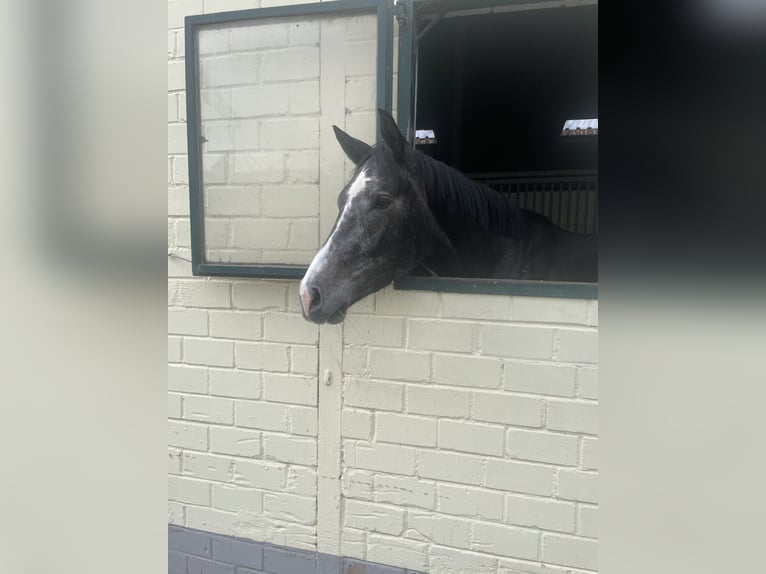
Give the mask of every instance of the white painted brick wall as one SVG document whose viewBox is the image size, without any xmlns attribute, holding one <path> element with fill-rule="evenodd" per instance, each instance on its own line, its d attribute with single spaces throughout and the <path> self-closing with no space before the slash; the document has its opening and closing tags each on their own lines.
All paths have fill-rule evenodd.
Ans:
<svg viewBox="0 0 766 574">
<path fill-rule="evenodd" d="M 340 552 L 347 556 L 438 574 L 462 572 L 494 574 L 591 572 L 597 570 L 598 502 L 597 404 L 598 396 L 597 339 L 598 307 L 596 301 L 398 291 L 388 288 L 354 306 L 342 329 L 340 431 Z M 317 510 L 318 443 L 317 403 L 322 390 L 318 366 L 319 330 L 301 319 L 297 305 L 297 282 L 192 277 L 187 262 L 168 259 L 169 520 L 185 526 L 301 548 L 317 548 Z M 340 191 L 320 189 L 318 122 L 322 86 L 318 64 L 319 26 L 289 25 L 258 36 L 225 30 L 209 35 L 203 70 L 208 71 L 201 94 L 201 113 L 209 141 L 203 164 L 211 238 L 222 258 L 281 261 L 287 253 L 308 260 L 320 240 L 316 217 L 322 194 Z M 188 171 L 182 25 L 184 14 L 284 4 L 281 0 L 169 0 L 168 133 L 169 249 L 189 258 Z M 347 29 L 347 40 L 354 43 L 341 63 L 348 79 L 337 91 L 347 102 L 346 129 L 371 140 L 374 122 L 370 97 L 375 27 L 362 18 Z M 242 82 L 255 63 L 273 83 Z M 258 217 L 263 229 L 233 224 Z"/>
</svg>

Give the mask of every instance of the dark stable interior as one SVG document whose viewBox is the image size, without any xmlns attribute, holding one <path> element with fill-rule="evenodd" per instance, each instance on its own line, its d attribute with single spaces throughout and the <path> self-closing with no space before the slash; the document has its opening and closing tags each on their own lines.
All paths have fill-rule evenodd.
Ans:
<svg viewBox="0 0 766 574">
<path fill-rule="evenodd" d="M 566 119 L 597 118 L 597 6 L 545 9 L 497 14 L 443 18 L 419 42 L 416 129 L 434 129 L 438 144 L 418 145 L 420 150 L 468 174 L 597 169 L 597 142 L 595 136 L 563 137 L 560 132 Z M 421 30 L 428 20 L 421 20 Z"/>
</svg>

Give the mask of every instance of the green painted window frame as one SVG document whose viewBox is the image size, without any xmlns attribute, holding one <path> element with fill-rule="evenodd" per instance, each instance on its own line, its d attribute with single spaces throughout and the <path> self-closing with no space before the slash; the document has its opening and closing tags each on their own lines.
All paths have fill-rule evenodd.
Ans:
<svg viewBox="0 0 766 574">
<path fill-rule="evenodd" d="M 398 75 L 397 96 L 397 122 L 403 132 L 412 143 L 414 139 L 415 75 L 417 67 L 415 62 L 416 36 L 418 32 L 415 28 L 415 12 L 417 4 L 425 4 L 434 11 L 443 10 L 476 9 L 534 2 L 534 0 L 446 0 L 441 3 L 433 3 L 426 0 L 395 0 L 394 12 L 399 24 L 398 59 L 397 64 Z M 394 282 L 394 289 L 466 293 L 548 297 L 582 299 L 598 299 L 598 283 L 556 282 L 501 279 L 479 279 L 440 277 L 405 276 Z"/>
<path fill-rule="evenodd" d="M 334 1 L 185 16 L 185 70 L 186 74 L 187 132 L 190 208 L 191 260 L 192 273 L 196 276 L 226 276 L 294 279 L 303 277 L 308 266 L 288 265 L 265 265 L 205 262 L 203 182 L 201 164 L 201 122 L 199 112 L 199 65 L 197 39 L 198 30 L 206 26 L 269 18 L 334 15 L 375 12 L 377 17 L 377 106 L 391 112 L 392 107 L 393 59 L 393 22 L 392 3 L 388 0 L 338 0 Z"/>
</svg>

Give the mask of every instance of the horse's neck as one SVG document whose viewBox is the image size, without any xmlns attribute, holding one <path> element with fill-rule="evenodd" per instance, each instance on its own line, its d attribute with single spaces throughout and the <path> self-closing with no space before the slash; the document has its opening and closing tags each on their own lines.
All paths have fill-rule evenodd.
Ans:
<svg viewBox="0 0 766 574">
<path fill-rule="evenodd" d="M 506 198 L 490 187 L 469 178 L 459 171 L 420 152 L 416 152 L 419 173 L 426 190 L 429 206 L 437 220 L 452 241 L 464 241 L 468 238 L 476 238 L 486 243 L 488 237 L 508 237 L 521 241 L 527 236 L 530 228 L 536 226 L 534 215 L 511 204 Z"/>
</svg>

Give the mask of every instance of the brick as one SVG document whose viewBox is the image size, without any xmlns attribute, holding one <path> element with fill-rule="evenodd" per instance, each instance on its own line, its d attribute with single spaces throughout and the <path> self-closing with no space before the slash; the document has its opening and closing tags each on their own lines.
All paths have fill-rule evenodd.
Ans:
<svg viewBox="0 0 766 574">
<path fill-rule="evenodd" d="M 264 550 L 264 571 L 270 574 L 316 574 L 314 555 L 313 554 L 284 550 L 276 547 L 266 546 Z"/>
<path fill-rule="evenodd" d="M 497 492 L 469 487 L 439 484 L 437 498 L 439 511 L 449 514 L 479 518 L 487 520 L 501 520 L 503 513 L 503 495 Z"/>
<path fill-rule="evenodd" d="M 586 324 L 588 315 L 588 301 L 580 299 L 562 299 L 546 297 L 526 297 L 513 297 L 511 308 L 511 317 L 513 321 Z"/>
<path fill-rule="evenodd" d="M 231 565 L 202 558 L 189 556 L 188 559 L 188 570 L 189 574 L 235 574 L 235 568 Z"/>
<path fill-rule="evenodd" d="M 589 399 L 598 399 L 599 395 L 598 390 L 598 368 L 582 367 L 577 369 L 577 380 L 580 396 Z"/>
<path fill-rule="evenodd" d="M 259 248 L 283 250 L 288 248 L 290 222 L 285 220 L 249 219 L 238 219 L 233 222 L 233 246 L 240 249 Z"/>
<path fill-rule="evenodd" d="M 575 526 L 575 507 L 573 503 L 541 498 L 533 498 L 519 495 L 507 494 L 505 500 L 506 522 L 516 525 L 573 533 Z"/>
<path fill-rule="evenodd" d="M 544 533 L 542 544 L 542 559 L 547 562 L 560 565 L 594 570 L 598 568 L 598 544 L 596 540 Z"/>
<path fill-rule="evenodd" d="M 358 78 L 347 78 L 345 88 L 345 105 L 350 110 L 368 110 L 375 107 L 376 95 L 376 77 L 360 77 Z"/>
<path fill-rule="evenodd" d="M 171 501 L 167 501 L 167 507 L 168 511 L 167 514 L 167 518 L 168 524 L 184 524 L 186 520 L 185 517 L 187 507 L 184 504 Z"/>
<path fill-rule="evenodd" d="M 342 493 L 345 498 L 360 499 L 374 501 L 373 490 L 373 479 L 374 475 L 372 472 L 350 468 L 346 467 L 343 471 L 342 476 Z"/>
<path fill-rule="evenodd" d="M 353 44 L 353 49 L 346 50 L 345 55 L 345 72 L 347 76 L 362 75 L 375 75 L 374 65 L 377 55 L 377 47 L 375 41 L 368 41 Z"/>
<path fill-rule="evenodd" d="M 315 78 L 319 76 L 319 50 L 315 47 L 302 47 L 279 52 L 271 52 L 263 54 L 261 70 L 261 81 L 270 81 L 304 79 Z"/>
<path fill-rule="evenodd" d="M 236 566 L 242 566 L 256 570 L 260 570 L 263 565 L 263 544 L 253 542 L 246 540 L 239 540 L 228 537 L 212 537 L 213 556 L 216 560 Z"/>
<path fill-rule="evenodd" d="M 578 448 L 578 440 L 576 436 L 554 434 L 537 431 L 529 431 L 509 428 L 507 438 L 507 451 L 510 457 L 538 462 L 566 465 L 573 465 L 577 464 Z"/>
<path fill-rule="evenodd" d="M 470 352 L 472 348 L 473 332 L 473 324 L 469 322 L 451 322 L 440 320 L 419 320 L 409 319 L 408 324 L 408 348 L 422 350 L 466 352 Z"/>
<path fill-rule="evenodd" d="M 397 507 L 347 499 L 344 506 L 343 517 L 343 526 L 356 528 L 371 532 L 379 532 L 394 535 L 400 535 L 404 528 L 404 510 Z"/>
<path fill-rule="evenodd" d="M 434 382 L 442 384 L 489 388 L 497 388 L 501 385 L 502 362 L 498 360 L 490 358 L 450 355 L 435 355 L 435 363 Z"/>
<path fill-rule="evenodd" d="M 503 448 L 504 428 L 496 426 L 483 425 L 453 421 L 441 420 L 439 424 L 439 432 L 438 443 L 440 448 L 456 450 L 472 453 L 478 453 L 499 456 L 503 455 Z"/>
<path fill-rule="evenodd" d="M 180 419 L 182 415 L 182 400 L 180 395 L 169 393 L 168 396 L 168 418 L 174 419 Z"/>
<path fill-rule="evenodd" d="M 510 298 L 505 296 L 470 294 L 444 293 L 442 299 L 442 305 L 441 316 L 474 319 L 507 320 L 510 315 Z"/>
<path fill-rule="evenodd" d="M 288 183 L 306 183 L 319 184 L 319 153 L 312 151 L 297 151 L 289 154 L 286 163 L 287 176 Z"/>
<path fill-rule="evenodd" d="M 300 464 L 314 467 L 317 463 L 317 445 L 316 440 L 309 438 L 302 438 L 265 434 L 264 437 L 264 458 L 294 464 Z"/>
<path fill-rule="evenodd" d="M 236 522 L 238 522 L 237 514 L 232 512 L 223 511 L 206 507 L 186 506 L 186 522 L 188 527 L 209 532 L 223 532 L 232 531 Z"/>
<path fill-rule="evenodd" d="M 257 488 L 261 488 L 279 492 L 284 488 L 286 480 L 286 467 L 282 464 L 254 460 L 252 461 L 236 460 L 233 472 L 233 480 L 235 484 Z"/>
<path fill-rule="evenodd" d="M 429 555 L 430 561 L 430 572 L 441 572 L 453 574 L 495 574 L 497 570 L 498 558 L 478 553 L 468 552 L 435 545 L 431 547 Z"/>
<path fill-rule="evenodd" d="M 367 547 L 366 552 L 367 560 L 371 562 L 384 563 L 396 567 L 408 569 L 420 572 L 425 572 L 428 564 L 427 551 L 427 543 L 375 533 L 369 533 L 367 539 Z"/>
<path fill-rule="evenodd" d="M 188 478 L 176 476 L 168 476 L 168 498 L 170 500 L 192 504 L 209 506 L 211 501 L 210 494 L 210 483 L 206 481 L 196 480 Z"/>
<path fill-rule="evenodd" d="M 184 452 L 182 455 L 183 473 L 184 475 L 202 479 L 224 482 L 228 481 L 231 477 L 231 470 L 232 462 L 229 458 L 202 453 Z"/>
<path fill-rule="evenodd" d="M 243 117 L 257 117 L 286 114 L 288 110 L 288 87 L 284 85 L 274 85 L 253 86 L 234 88 L 231 93 L 231 109 L 236 110 L 237 114 Z M 224 104 L 221 109 L 227 109 Z"/>
<path fill-rule="evenodd" d="M 184 358 L 187 363 L 210 366 L 231 367 L 234 365 L 234 343 L 227 341 L 208 339 L 196 339 L 186 338 L 184 341 Z"/>
<path fill-rule="evenodd" d="M 319 149 L 319 121 L 315 118 L 290 118 L 286 119 L 266 119 L 261 122 L 261 144 L 264 149 L 273 150 L 294 150 Z"/>
<path fill-rule="evenodd" d="M 597 470 L 599 467 L 599 458 L 598 439 L 594 438 L 583 437 L 582 441 L 580 461 L 580 467 L 585 470 Z"/>
<path fill-rule="evenodd" d="M 486 476 L 485 485 L 490 488 L 508 491 L 551 496 L 554 491 L 554 479 L 556 470 L 551 467 L 512 461 L 489 459 L 486 464 Z"/>
<path fill-rule="evenodd" d="M 302 21 L 298 23 L 294 23 L 290 25 L 291 46 L 306 45 L 311 45 L 318 44 L 319 40 L 319 23 Z"/>
<path fill-rule="evenodd" d="M 411 317 L 424 317 L 436 315 L 439 311 L 441 298 L 442 293 L 429 293 L 413 291 L 399 291 L 395 290 L 390 286 L 376 293 L 375 298 L 375 306 L 378 314 Z"/>
<path fill-rule="evenodd" d="M 488 523 L 476 522 L 473 527 L 473 535 L 471 545 L 471 549 L 492 554 L 532 560 L 537 559 L 538 553 L 539 533 L 535 531 Z"/>
<path fill-rule="evenodd" d="M 183 405 L 183 419 L 222 424 L 233 424 L 234 420 L 234 401 L 229 399 L 204 396 L 191 395 L 184 397 Z"/>
<path fill-rule="evenodd" d="M 506 360 L 505 365 L 505 390 L 539 394 L 570 397 L 574 397 L 576 372 L 575 367 L 544 364 L 540 363 L 525 363 Z"/>
<path fill-rule="evenodd" d="M 174 216 L 189 217 L 189 190 L 185 187 L 168 187 L 168 216 Z M 169 270 L 169 277 L 170 275 L 170 268 Z"/>
<path fill-rule="evenodd" d="M 262 491 L 229 484 L 217 484 L 215 483 L 211 485 L 212 507 L 220 509 L 239 512 L 246 511 L 253 513 L 261 513 L 263 508 L 263 500 Z"/>
<path fill-rule="evenodd" d="M 285 166 L 285 157 L 283 153 L 270 151 L 266 152 L 253 151 L 249 152 L 233 153 L 229 155 L 229 181 L 233 183 L 247 183 L 251 184 L 270 183 L 277 183 L 283 181 L 286 175 Z"/>
<path fill-rule="evenodd" d="M 194 309 L 168 309 L 168 333 L 175 335 L 198 335 L 203 336 L 207 335 L 207 311 L 202 311 Z"/>
<path fill-rule="evenodd" d="M 306 496 L 316 496 L 317 492 L 317 476 L 315 471 L 311 469 L 297 466 L 293 466 L 288 469 L 287 485 L 286 488 L 287 492 L 294 494 L 300 494 Z"/>
<path fill-rule="evenodd" d="M 483 421 L 530 427 L 541 427 L 543 423 L 544 402 L 539 399 L 529 398 L 497 393 L 485 393 L 475 392 L 474 397 L 474 418 Z"/>
<path fill-rule="evenodd" d="M 319 220 L 314 217 L 310 219 L 293 219 L 290 228 L 288 244 L 288 248 L 292 250 L 315 250 L 319 248 Z M 313 327 L 310 323 L 303 321 L 304 329 L 306 326 Z M 310 261 L 312 257 L 307 257 L 306 262 Z M 303 320 L 298 314 L 294 317 L 299 317 Z M 317 330 L 315 326 L 313 330 Z"/>
<path fill-rule="evenodd" d="M 289 429 L 292 434 L 313 436 L 317 436 L 317 417 L 318 419 L 317 409 L 312 407 L 291 406 L 288 409 Z"/>
<path fill-rule="evenodd" d="M 596 403 L 588 403 L 572 401 L 560 401 L 548 400 L 547 420 L 546 425 L 549 429 L 572 432 L 592 434 L 598 434 L 598 412 Z"/>
<path fill-rule="evenodd" d="M 237 342 L 235 346 L 236 363 L 237 367 L 245 369 L 262 370 L 285 372 L 288 370 L 288 350 L 285 345 L 276 343 L 241 343 Z"/>
<path fill-rule="evenodd" d="M 355 466 L 362 469 L 376 470 L 393 474 L 413 475 L 415 470 L 415 450 L 411 448 L 398 446 L 372 443 L 367 445 L 363 444 L 357 444 L 354 450 L 355 460 Z"/>
<path fill-rule="evenodd" d="M 257 23 L 256 25 L 243 27 L 233 27 L 230 31 L 231 49 L 235 51 L 257 51 L 264 48 L 276 48 L 288 46 L 289 40 L 289 30 L 287 25 L 283 23 L 268 24 L 264 23 Z"/>
<path fill-rule="evenodd" d="M 180 474 L 182 471 L 182 461 L 181 459 L 182 451 L 178 450 L 174 448 L 170 447 L 168 450 L 168 474 Z"/>
<path fill-rule="evenodd" d="M 340 550 L 340 554 L 344 556 L 364 556 L 366 549 L 366 533 L 360 530 L 349 528 L 341 528 Z M 348 572 L 351 574 L 352 570 Z"/>
<path fill-rule="evenodd" d="M 587 363 L 596 363 L 598 360 L 598 335 L 596 331 L 592 330 L 573 330 L 560 329 L 557 334 L 558 340 L 558 351 L 557 356 L 558 360 L 564 362 Z"/>
<path fill-rule="evenodd" d="M 184 528 L 175 528 L 171 526 L 168 529 L 168 548 L 173 551 L 200 556 L 211 556 L 212 549 L 210 536 L 204 533 L 191 531 Z"/>
<path fill-rule="evenodd" d="M 189 184 L 189 178 L 188 155 L 179 155 L 173 157 L 173 182 L 176 184 Z M 187 187 L 181 188 L 184 193 L 187 213 L 188 213 L 189 192 Z"/>
<path fill-rule="evenodd" d="M 168 337 L 168 363 L 177 363 L 181 361 L 181 337 Z"/>
<path fill-rule="evenodd" d="M 201 55 L 222 54 L 231 51 L 230 42 L 230 28 L 203 28 L 198 33 L 197 51 Z M 210 0 L 205 3 L 210 5 Z"/>
<path fill-rule="evenodd" d="M 235 408 L 235 418 L 237 426 L 273 431 L 288 432 L 288 408 L 284 405 L 261 402 L 241 401 L 237 401 Z"/>
<path fill-rule="evenodd" d="M 232 292 L 233 305 L 238 308 L 258 310 L 267 310 L 271 309 L 286 310 L 286 300 L 287 286 L 282 283 L 251 282 L 253 283 L 235 283 Z"/>
<path fill-rule="evenodd" d="M 304 344 L 316 344 L 318 341 L 318 326 L 303 319 L 302 315 L 295 313 L 274 313 L 270 312 L 265 314 L 264 319 L 264 324 L 265 338 L 270 341 Z"/>
<path fill-rule="evenodd" d="M 260 432 L 234 428 L 228 428 L 212 427 L 210 430 L 211 451 L 217 453 L 248 457 L 258 457 L 261 453 L 261 434 Z"/>
<path fill-rule="evenodd" d="M 344 409 L 342 413 L 342 436 L 346 438 L 354 438 L 366 440 L 370 440 L 372 432 L 373 418 L 372 413 L 368 411 L 358 410 Z"/>
<path fill-rule="evenodd" d="M 369 352 L 369 369 L 371 377 L 400 381 L 428 381 L 430 377 L 430 358 L 428 354 L 376 348 L 371 348 Z"/>
<path fill-rule="evenodd" d="M 446 452 L 422 450 L 418 453 L 419 464 L 418 469 L 419 477 L 477 485 L 481 484 L 482 470 L 482 459 L 478 457 Z"/>
<path fill-rule="evenodd" d="M 232 90 L 213 87 L 212 89 L 200 89 L 200 116 L 202 121 L 221 119 L 228 119 L 232 114 L 232 110 L 240 110 L 242 105 L 240 102 L 235 108 L 232 102 Z M 243 113 L 241 115 L 249 118 L 251 114 Z"/>
<path fill-rule="evenodd" d="M 578 523 L 577 533 L 581 536 L 596 538 L 598 537 L 598 507 L 589 505 L 580 504 L 579 506 L 577 523 Z"/>
<path fill-rule="evenodd" d="M 378 502 L 389 503 L 401 506 L 413 506 L 432 510 L 435 506 L 435 484 L 417 478 L 383 475 L 375 475 L 373 482 L 374 499 Z"/>
<path fill-rule="evenodd" d="M 401 411 L 403 406 L 404 385 L 399 384 L 346 377 L 344 384 L 344 398 L 346 406 L 368 408 L 384 410 Z"/>
<path fill-rule="evenodd" d="M 168 90 L 173 91 L 184 90 L 185 86 L 184 62 L 168 62 Z M 169 139 L 168 153 L 185 153 L 187 149 L 183 145 L 186 131 L 184 125 L 179 125 L 173 124 L 173 130 L 168 129 Z"/>
<path fill-rule="evenodd" d="M 202 368 L 189 367 L 178 365 L 169 365 L 168 372 L 168 386 L 169 390 L 203 393 L 207 391 L 207 370 Z M 195 398 L 189 396 L 190 404 L 194 404 Z"/>
<path fill-rule="evenodd" d="M 301 346 L 292 345 L 290 349 L 290 370 L 292 373 L 316 376 L 318 365 L 318 351 L 317 347 Z"/>
<path fill-rule="evenodd" d="M 407 536 L 412 538 L 412 531 L 432 542 L 452 547 L 468 548 L 470 543 L 470 536 L 471 522 L 465 520 L 412 510 L 408 510 L 407 517 Z"/>
<path fill-rule="evenodd" d="M 271 493 L 264 493 L 264 512 L 266 516 L 273 519 L 304 524 L 314 524 L 316 521 L 316 501 L 312 498 L 292 495 L 281 493 L 277 494 Z"/>
<path fill-rule="evenodd" d="M 210 311 L 210 333 L 212 337 L 222 337 L 236 339 L 256 340 L 262 338 L 261 320 L 260 315 L 238 311 Z"/>
<path fill-rule="evenodd" d="M 563 499 L 595 503 L 598 503 L 598 475 L 595 473 L 590 473 L 561 469 L 558 473 L 558 496 Z"/>
<path fill-rule="evenodd" d="M 551 359 L 553 351 L 553 329 L 546 327 L 507 325 L 482 325 L 479 330 L 480 334 L 481 348 L 484 354 L 510 358 L 525 359 Z"/>
<path fill-rule="evenodd" d="M 270 373 L 263 373 L 264 397 L 265 400 L 271 402 L 278 402 L 316 406 L 317 402 L 317 382 L 316 377 L 308 377 L 292 375 L 282 375 Z"/>
<path fill-rule="evenodd" d="M 320 107 L 319 82 L 302 82 L 300 83 L 293 83 L 289 85 L 288 107 L 291 115 L 319 113 Z"/>
<path fill-rule="evenodd" d="M 229 284 L 225 283 L 195 280 L 189 280 L 185 281 L 177 280 L 175 281 L 168 281 L 168 304 L 190 307 L 217 308 L 226 308 L 230 306 L 230 301 Z"/>
<path fill-rule="evenodd" d="M 267 217 L 316 217 L 319 209 L 319 191 L 316 185 L 281 185 L 279 186 L 265 186 L 262 190 L 263 214 Z"/>
<path fill-rule="evenodd" d="M 259 203 L 259 195 L 256 190 L 245 188 L 230 188 L 232 187 L 220 188 L 214 187 L 205 190 L 205 216 L 259 216 L 261 211 Z"/>
<path fill-rule="evenodd" d="M 261 373 L 244 371 L 217 369 L 211 368 L 208 372 L 210 388 L 210 394 L 225 397 L 252 399 L 256 399 L 260 398 L 261 392 Z"/>
<path fill-rule="evenodd" d="M 422 446 L 436 446 L 437 438 L 437 420 L 390 413 L 377 413 L 375 424 L 377 441 Z"/>
<path fill-rule="evenodd" d="M 202 162 L 203 180 L 205 184 L 222 184 L 226 182 L 227 164 L 227 155 L 223 154 L 204 153 L 202 157 Z"/>
<path fill-rule="evenodd" d="M 200 63 L 200 86 L 203 88 L 228 86 L 251 82 L 255 82 L 259 61 L 258 54 L 225 54 L 218 57 L 210 58 L 203 58 Z"/>
<path fill-rule="evenodd" d="M 208 448 L 207 427 L 203 425 L 196 425 L 183 422 L 168 421 L 168 445 L 182 448 L 202 451 L 206 451 Z"/>
<path fill-rule="evenodd" d="M 168 574 L 187 574 L 187 569 L 186 556 L 180 552 L 168 551 Z"/>
<path fill-rule="evenodd" d="M 355 345 L 366 345 L 386 347 L 402 347 L 404 340 L 404 319 L 373 316 L 371 317 L 355 317 L 344 326 L 344 343 Z"/>
<path fill-rule="evenodd" d="M 406 389 L 407 395 L 407 411 L 413 413 L 438 416 L 459 417 L 468 418 L 470 410 L 470 393 L 462 390 L 439 388 L 428 386 L 420 386 L 408 385 Z"/>
</svg>

